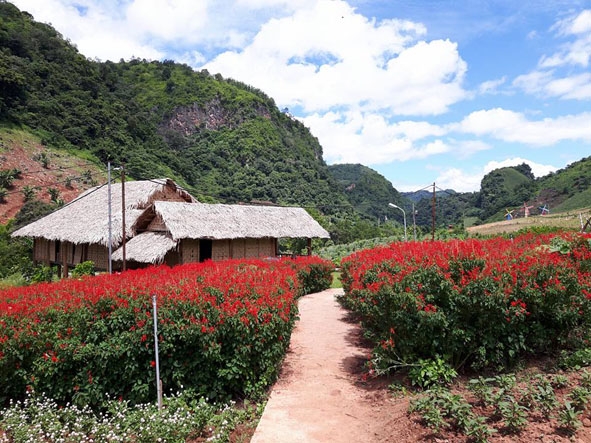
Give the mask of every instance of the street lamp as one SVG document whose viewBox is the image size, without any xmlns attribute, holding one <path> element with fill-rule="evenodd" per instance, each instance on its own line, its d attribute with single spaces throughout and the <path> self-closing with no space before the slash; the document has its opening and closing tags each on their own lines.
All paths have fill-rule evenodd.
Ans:
<svg viewBox="0 0 591 443">
<path fill-rule="evenodd" d="M 400 207 L 392 203 L 389 203 L 389 206 L 395 208 L 399 209 L 401 210 L 403 214 L 404 224 L 404 238 L 406 242 L 407 240 L 407 232 L 406 215 L 405 210 Z"/>
</svg>

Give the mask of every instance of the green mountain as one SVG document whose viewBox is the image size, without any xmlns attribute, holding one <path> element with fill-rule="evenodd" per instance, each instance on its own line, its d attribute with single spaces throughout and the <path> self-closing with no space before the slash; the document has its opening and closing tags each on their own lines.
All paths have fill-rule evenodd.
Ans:
<svg viewBox="0 0 591 443">
<path fill-rule="evenodd" d="M 591 206 L 591 156 L 575 162 L 560 170 L 555 173 L 550 174 L 539 179 L 539 191 L 537 195 L 537 202 L 541 205 L 547 205 L 552 211 L 557 212 L 566 211 Z"/>
<path fill-rule="evenodd" d="M 336 181 L 341 191 L 343 191 L 348 200 L 355 209 L 369 219 L 375 220 L 394 213 L 392 209 L 388 208 L 388 204 L 391 203 L 401 206 L 409 206 L 409 202 L 393 187 L 391 182 L 374 170 L 360 164 L 336 164 L 329 166 L 329 171 Z"/>
<path fill-rule="evenodd" d="M 323 159 L 320 143 L 302 123 L 281 112 L 272 99 L 260 91 L 239 82 L 205 72 L 195 72 L 188 66 L 168 61 L 161 62 L 140 60 L 116 63 L 87 60 L 51 26 L 35 22 L 33 17 L 7 2 L 0 2 L 0 125 L 23 128 L 38 136 L 45 146 L 90 156 L 103 165 L 109 160 L 115 165 L 124 164 L 128 175 L 136 179 L 166 176 L 174 179 L 203 201 L 242 202 L 263 201 L 286 205 L 302 205 L 323 213 L 352 212 L 350 204 L 334 182 Z"/>
<path fill-rule="evenodd" d="M 506 167 L 494 170 L 484 176 L 481 182 L 480 196 L 477 204 L 481 211 L 480 219 L 485 220 L 493 218 L 495 220 L 502 219 L 505 213 L 505 209 L 512 209 L 521 206 L 536 196 L 537 185 L 530 167 L 526 163 L 516 167 Z"/>
</svg>

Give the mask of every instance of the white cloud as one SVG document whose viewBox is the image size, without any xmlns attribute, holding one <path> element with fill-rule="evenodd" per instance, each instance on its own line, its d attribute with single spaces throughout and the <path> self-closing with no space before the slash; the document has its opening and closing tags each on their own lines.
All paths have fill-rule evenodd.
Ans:
<svg viewBox="0 0 591 443">
<path fill-rule="evenodd" d="M 239 51 L 226 51 L 204 66 L 212 73 L 219 72 L 226 77 L 233 77 L 263 89 L 279 103 L 290 107 L 301 106 L 305 113 L 324 112 L 342 105 L 350 110 L 380 111 L 401 115 L 430 115 L 444 113 L 450 105 L 464 98 L 467 94 L 461 87 L 467 64 L 459 56 L 456 44 L 446 40 L 426 42 L 416 40 L 426 32 L 422 25 L 400 20 L 372 21 L 358 14 L 346 2 L 338 0 L 319 0 L 310 8 L 300 9 L 291 16 L 272 20 L 264 24 L 250 44 Z"/>
<path fill-rule="evenodd" d="M 190 0 L 133 0 L 126 9 L 127 24 L 130 32 L 142 38 L 146 36 L 171 42 L 179 40 L 183 41 L 194 42 L 202 40 L 200 34 L 208 20 L 207 2 Z"/>
<path fill-rule="evenodd" d="M 591 10 L 584 10 L 579 13 L 575 15 L 572 15 L 565 19 L 559 21 L 551 28 L 558 32 L 558 34 L 563 35 L 583 34 L 586 33 L 591 32 Z"/>
<path fill-rule="evenodd" d="M 413 159 L 420 159 L 450 151 L 450 147 L 442 141 L 438 140 L 417 144 L 416 142 L 422 139 L 444 135 L 445 131 L 442 127 L 425 122 L 405 121 L 390 124 L 383 116 L 376 114 L 366 114 L 359 112 L 347 112 L 343 113 L 330 112 L 323 114 L 313 114 L 303 119 L 304 122 L 319 139 L 323 140 L 324 156 L 328 163 L 362 163 L 368 165 L 373 165 Z"/>
<path fill-rule="evenodd" d="M 534 146 L 549 146 L 565 140 L 576 140 L 591 141 L 591 113 L 583 113 L 576 115 L 568 115 L 555 118 L 546 118 L 536 121 L 528 120 L 523 114 L 499 108 L 488 110 L 482 110 L 471 113 L 458 124 L 450 125 L 450 129 L 460 132 L 482 136 L 486 135 L 507 142 L 516 142 Z"/>
<path fill-rule="evenodd" d="M 574 36 L 575 40 L 562 46 L 561 50 L 549 56 L 544 56 L 539 63 L 542 68 L 550 68 L 565 65 L 579 65 L 583 67 L 588 66 L 591 56 L 591 10 L 584 10 L 577 14 L 556 23 L 552 29 L 558 32 L 559 35 L 567 37 Z"/>
<path fill-rule="evenodd" d="M 506 81 L 506 77 L 504 75 L 502 78 L 493 80 L 485 81 L 479 85 L 478 90 L 480 94 L 494 94 L 498 93 L 498 88 L 503 85 Z"/>
<path fill-rule="evenodd" d="M 580 74 L 550 81 L 544 85 L 544 90 L 548 96 L 554 96 L 567 99 L 573 99 L 582 100 L 591 99 L 591 74 L 589 73 Z"/>
<path fill-rule="evenodd" d="M 484 174 L 478 173 L 474 174 L 470 174 L 458 168 L 451 168 L 443 171 L 438 175 L 435 182 L 440 189 L 452 189 L 458 192 L 472 192 L 480 190 L 480 183 Z"/>
<path fill-rule="evenodd" d="M 519 76 L 514 80 L 513 85 L 529 93 L 540 94 L 547 97 L 558 97 L 564 99 L 587 100 L 591 99 L 591 88 L 590 84 L 591 76 L 585 69 L 589 66 L 591 59 L 591 10 L 585 10 L 558 22 L 551 28 L 559 36 L 574 39 L 560 46 L 559 50 L 549 55 L 543 55 L 539 61 L 537 69 L 527 74 Z"/>
<path fill-rule="evenodd" d="M 462 140 L 460 141 L 454 141 L 450 142 L 454 145 L 454 151 L 460 159 L 464 159 L 468 158 L 474 154 L 483 151 L 492 149 L 491 145 L 480 140 Z"/>
<path fill-rule="evenodd" d="M 552 81 L 552 71 L 541 71 L 537 70 L 529 73 L 521 75 L 515 78 L 513 82 L 513 86 L 523 89 L 526 92 L 532 94 L 536 94 L 540 93 L 544 91 L 546 85 Z"/>
<path fill-rule="evenodd" d="M 486 164 L 483 169 L 484 175 L 496 169 L 505 167 L 516 166 L 520 165 L 524 163 L 528 164 L 531 167 L 533 175 L 538 178 L 560 169 L 556 167 L 551 165 L 546 165 L 534 162 L 530 160 L 518 157 L 514 157 L 512 158 L 508 158 L 502 161 L 491 161 Z"/>
</svg>

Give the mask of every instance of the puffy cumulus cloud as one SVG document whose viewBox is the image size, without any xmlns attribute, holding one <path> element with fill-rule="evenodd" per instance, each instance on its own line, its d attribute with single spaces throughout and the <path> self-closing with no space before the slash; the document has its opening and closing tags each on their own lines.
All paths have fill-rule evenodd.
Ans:
<svg viewBox="0 0 591 443">
<path fill-rule="evenodd" d="M 173 58 L 187 59 L 186 54 L 198 51 L 204 55 L 204 59 L 195 59 L 195 66 L 201 65 L 221 48 L 241 48 L 254 36 L 263 22 L 274 16 L 282 16 L 293 12 L 295 6 L 287 2 L 268 0 L 101 0 L 13 0 L 16 6 L 31 13 L 39 21 L 50 23 L 66 37 L 75 42 L 79 50 L 88 57 L 116 61 L 133 57 L 150 59 Z M 264 7 L 272 4 L 276 7 Z"/>
<path fill-rule="evenodd" d="M 103 61 L 107 60 L 118 61 L 121 59 L 128 59 L 136 57 L 151 60 L 158 60 L 164 57 L 164 53 L 146 44 L 142 44 L 131 38 L 124 38 L 116 36 L 110 33 L 107 33 L 98 40 L 94 37 L 86 36 L 80 38 L 77 45 L 78 49 L 85 54 L 92 53 L 96 59 Z"/>
<path fill-rule="evenodd" d="M 544 90 L 547 95 L 551 96 L 555 96 L 567 99 L 575 99 L 580 100 L 587 99 L 591 99 L 591 73 L 583 73 L 581 74 L 572 76 L 553 80 L 548 82 L 544 85 Z"/>
<path fill-rule="evenodd" d="M 464 98 L 466 94 L 462 87 L 466 64 L 459 55 L 456 44 L 447 40 L 417 41 L 427 31 L 421 24 L 400 20 L 373 21 L 359 14 L 343 0 L 318 0 L 286 17 L 272 19 L 263 25 L 250 44 L 240 50 L 224 52 L 203 67 L 213 73 L 218 72 L 264 89 L 279 103 L 291 106 L 300 106 L 305 113 L 324 112 L 340 106 L 351 110 L 378 111 L 401 115 L 430 115 L 444 113 L 450 105 Z"/>
<path fill-rule="evenodd" d="M 444 135 L 446 131 L 439 126 L 425 122 L 405 121 L 390 123 L 381 115 L 356 112 L 329 112 L 324 114 L 313 114 L 303 119 L 304 122 L 318 138 L 322 141 L 325 159 L 330 163 L 362 163 L 368 165 L 384 164 L 392 162 L 426 158 L 430 156 L 448 152 L 451 148 L 441 140 L 424 141 L 420 144 L 415 143 L 419 140 Z"/>
<path fill-rule="evenodd" d="M 529 73 L 521 75 L 515 78 L 512 83 L 514 86 L 525 91 L 526 92 L 531 94 L 535 94 L 544 92 L 545 87 L 553 80 L 552 72 L 548 71 L 541 71 L 537 70 Z"/>
<path fill-rule="evenodd" d="M 90 58 L 94 58 L 117 61 L 122 58 L 127 59 L 135 56 L 150 59 L 158 59 L 164 56 L 164 52 L 138 37 L 136 31 L 130 25 L 125 14 L 125 5 L 119 0 L 82 0 L 78 1 L 68 0 L 14 0 L 14 4 L 22 10 L 29 11 L 38 21 L 50 23 L 67 38 L 73 41 L 81 53 Z"/>
<path fill-rule="evenodd" d="M 175 41 L 180 40 L 192 42 L 203 40 L 200 36 L 203 29 L 208 20 L 208 2 L 189 0 L 133 0 L 127 7 L 126 14 L 129 31 L 141 37 L 146 36 L 167 41 Z"/>
<path fill-rule="evenodd" d="M 316 0 L 298 0 L 296 3 L 292 0 L 236 0 L 236 6 L 244 7 L 250 9 L 258 9 L 275 8 L 279 7 L 290 10 L 294 10 L 300 7 L 307 5 L 313 4 Z"/>
<path fill-rule="evenodd" d="M 439 173 L 435 181 L 440 189 L 452 189 L 458 192 L 474 192 L 479 190 L 481 181 L 484 175 L 480 172 L 471 174 L 457 168 L 449 168 Z"/>
<path fill-rule="evenodd" d="M 449 142 L 454 146 L 453 150 L 457 157 L 464 159 L 468 158 L 478 152 L 492 149 L 491 145 L 483 141 L 479 140 L 466 140 L 454 141 L 456 140 Z"/>
<path fill-rule="evenodd" d="M 582 73 L 555 79 L 553 71 L 534 71 L 527 74 L 519 76 L 513 81 L 513 85 L 531 94 L 539 94 L 548 97 L 557 97 L 563 99 L 586 100 L 591 99 L 591 74 L 587 73 Z"/>
<path fill-rule="evenodd" d="M 561 35 L 583 34 L 591 32 L 591 10 L 584 10 L 576 14 L 572 15 L 567 18 L 558 21 L 552 28 L 552 29 L 556 31 Z"/>
<path fill-rule="evenodd" d="M 546 118 L 535 121 L 527 119 L 523 114 L 499 108 L 488 110 L 482 110 L 471 113 L 458 124 L 449 125 L 450 130 L 482 136 L 489 136 L 507 142 L 516 142 L 534 146 L 549 146 L 565 140 L 574 140 L 591 141 L 591 113 L 583 113 L 576 115 L 568 115 L 555 118 Z"/>
</svg>

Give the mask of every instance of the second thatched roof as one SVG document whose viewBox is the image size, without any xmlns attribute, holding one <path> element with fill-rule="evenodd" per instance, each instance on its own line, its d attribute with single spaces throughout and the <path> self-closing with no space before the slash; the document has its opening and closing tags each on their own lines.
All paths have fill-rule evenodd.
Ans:
<svg viewBox="0 0 591 443">
<path fill-rule="evenodd" d="M 214 204 L 192 203 L 181 203 L 157 201 L 153 207 L 155 214 L 160 217 L 174 240 L 178 240 L 186 238 L 197 239 L 278 238 L 329 238 L 329 233 L 302 208 L 288 207 Z"/>
<path fill-rule="evenodd" d="M 231 205 L 196 203 L 176 203 L 159 201 L 154 203 L 154 213 L 161 218 L 174 240 L 179 240 L 184 238 L 217 240 L 243 238 L 330 238 L 329 233 L 302 208 L 270 206 Z"/>
</svg>

